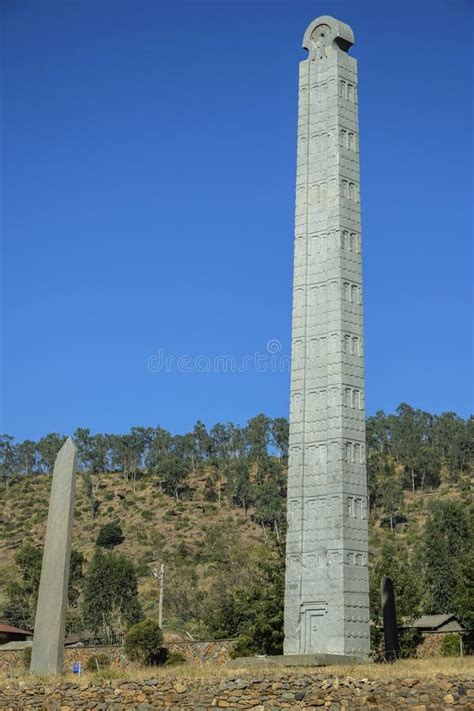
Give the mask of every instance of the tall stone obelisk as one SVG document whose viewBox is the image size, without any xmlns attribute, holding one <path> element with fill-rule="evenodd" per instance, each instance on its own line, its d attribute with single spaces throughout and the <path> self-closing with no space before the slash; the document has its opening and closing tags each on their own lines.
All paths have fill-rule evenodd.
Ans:
<svg viewBox="0 0 474 711">
<path fill-rule="evenodd" d="M 313 21 L 306 30 L 302 45 L 310 54 L 300 63 L 293 307 L 289 469 L 288 480 L 288 522 L 285 605 L 285 654 L 330 654 L 361 658 L 369 653 L 367 493 L 365 443 L 363 333 L 357 77 L 356 60 L 347 54 L 354 41 L 351 27 L 325 15 Z"/>
<path fill-rule="evenodd" d="M 75 493 L 75 482 L 77 449 L 72 439 L 68 438 L 58 453 L 54 467 L 44 548 L 34 633 L 30 672 L 45 675 L 62 673 L 63 669 L 66 612 L 68 596 L 68 589 Z"/>
</svg>

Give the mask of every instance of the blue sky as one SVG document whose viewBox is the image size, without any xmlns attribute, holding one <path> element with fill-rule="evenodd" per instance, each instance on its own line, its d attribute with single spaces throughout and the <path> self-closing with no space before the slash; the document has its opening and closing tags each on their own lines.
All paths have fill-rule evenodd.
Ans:
<svg viewBox="0 0 474 711">
<path fill-rule="evenodd" d="M 300 47 L 305 26 L 318 15 L 331 14 L 352 25 L 357 41 L 351 52 L 359 60 L 367 411 L 392 410 L 401 400 L 433 412 L 452 410 L 466 416 L 472 409 L 472 252 L 471 171 L 472 134 L 472 47 L 468 29 L 472 24 L 472 5 L 469 1 L 429 2 L 225 2 L 144 2 L 140 0 L 6 0 L 2 5 L 2 106 L 3 299 L 2 370 L 3 430 L 21 439 L 88 425 L 93 431 L 121 432 L 133 425 L 159 425 L 178 433 L 189 430 L 198 418 L 208 423 L 229 420 L 242 423 L 262 410 L 272 417 L 288 415 L 289 382 L 285 358 L 289 354 L 290 334 L 298 60 L 306 55 Z M 218 355 L 232 355 L 242 373 L 204 372 Z M 251 354 L 273 350 L 274 360 L 256 362 Z M 185 359 L 159 369 L 161 355 Z"/>
</svg>

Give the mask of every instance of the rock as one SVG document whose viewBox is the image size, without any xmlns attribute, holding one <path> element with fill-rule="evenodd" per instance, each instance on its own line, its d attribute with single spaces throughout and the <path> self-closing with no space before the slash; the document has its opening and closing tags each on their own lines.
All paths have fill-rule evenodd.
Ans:
<svg viewBox="0 0 474 711">
<path fill-rule="evenodd" d="M 187 691 L 187 685 L 179 682 L 177 682 L 173 684 L 173 688 L 177 693 L 181 694 Z"/>
<path fill-rule="evenodd" d="M 447 704 L 454 704 L 455 699 L 451 693 L 445 695 L 443 699 L 444 703 Z"/>
<path fill-rule="evenodd" d="M 438 684 L 440 688 L 446 691 L 449 691 L 453 685 L 453 683 L 449 680 L 443 678 Z"/>
</svg>

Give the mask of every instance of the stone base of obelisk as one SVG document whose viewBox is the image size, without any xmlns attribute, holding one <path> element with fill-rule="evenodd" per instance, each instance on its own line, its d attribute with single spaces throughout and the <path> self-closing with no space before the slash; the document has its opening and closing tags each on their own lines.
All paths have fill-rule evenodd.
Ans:
<svg viewBox="0 0 474 711">
<path fill-rule="evenodd" d="M 268 656 L 262 655 L 247 657 L 239 657 L 233 660 L 226 665 L 229 668 L 263 668 L 272 666 L 283 667 L 318 667 L 338 665 L 343 665 L 350 666 L 356 664 L 367 664 L 372 661 L 368 658 L 358 658 L 344 655 L 324 654 L 302 654 L 300 655 L 282 655 Z"/>
</svg>

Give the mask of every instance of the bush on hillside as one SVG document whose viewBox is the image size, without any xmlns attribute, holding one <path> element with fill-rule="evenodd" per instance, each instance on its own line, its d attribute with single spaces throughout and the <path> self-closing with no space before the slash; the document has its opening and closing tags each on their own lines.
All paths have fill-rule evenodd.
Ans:
<svg viewBox="0 0 474 711">
<path fill-rule="evenodd" d="M 129 629 L 125 636 L 124 644 L 125 652 L 130 659 L 145 664 L 163 664 L 168 656 L 167 651 L 162 647 L 163 643 L 163 634 L 158 624 L 152 620 L 145 620 L 134 625 Z"/>
<path fill-rule="evenodd" d="M 121 544 L 124 540 L 122 529 L 118 522 L 111 522 L 104 525 L 100 530 L 96 541 L 97 545 L 106 548 L 112 548 Z"/>
</svg>

